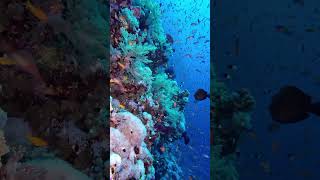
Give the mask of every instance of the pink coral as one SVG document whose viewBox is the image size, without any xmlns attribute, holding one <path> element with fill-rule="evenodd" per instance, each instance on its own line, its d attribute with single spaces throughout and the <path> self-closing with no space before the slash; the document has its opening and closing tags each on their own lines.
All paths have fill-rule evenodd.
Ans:
<svg viewBox="0 0 320 180">
<path fill-rule="evenodd" d="M 144 179 L 147 174 L 146 168 L 151 173 L 150 169 L 153 169 L 152 163 L 153 159 L 151 154 L 144 141 L 147 134 L 147 131 L 144 125 L 138 117 L 131 113 L 126 111 L 121 112 L 113 113 L 111 118 L 112 118 L 116 125 L 116 127 L 110 127 L 110 144 L 111 154 L 115 153 L 121 156 L 121 167 L 119 171 L 120 172 L 112 171 L 110 173 L 114 179 L 126 179 L 131 178 L 140 179 Z M 153 177 L 154 173 L 150 174 L 148 173 L 148 176 Z"/>
<path fill-rule="evenodd" d="M 129 112 L 119 112 L 117 116 L 122 119 L 122 123 L 117 127 L 128 139 L 131 145 L 136 146 L 140 146 L 146 136 L 146 129 L 141 120 Z"/>
<path fill-rule="evenodd" d="M 113 128 L 110 128 L 110 147 L 111 151 L 116 153 L 120 155 L 121 157 L 125 158 L 129 157 L 129 153 L 130 145 L 128 141 L 124 135 L 117 129 Z"/>
</svg>

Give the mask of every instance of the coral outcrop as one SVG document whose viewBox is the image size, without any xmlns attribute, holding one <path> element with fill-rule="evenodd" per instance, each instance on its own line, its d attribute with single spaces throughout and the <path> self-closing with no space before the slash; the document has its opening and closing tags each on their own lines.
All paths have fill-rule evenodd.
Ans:
<svg viewBox="0 0 320 180">
<path fill-rule="evenodd" d="M 213 80 L 211 89 L 213 96 L 211 99 L 211 161 L 211 179 L 224 180 L 238 180 L 239 178 L 238 172 L 235 165 L 236 159 L 236 151 L 240 137 L 246 132 L 251 129 L 251 120 L 250 115 L 255 105 L 254 99 L 247 90 L 243 89 L 234 92 L 230 92 L 224 84 L 216 79 L 214 72 L 212 72 L 211 76 L 212 82 Z"/>
</svg>

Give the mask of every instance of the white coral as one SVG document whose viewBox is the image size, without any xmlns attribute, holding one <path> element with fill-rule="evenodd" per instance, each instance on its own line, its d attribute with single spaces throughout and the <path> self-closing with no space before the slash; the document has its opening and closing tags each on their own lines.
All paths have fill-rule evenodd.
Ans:
<svg viewBox="0 0 320 180">
<path fill-rule="evenodd" d="M 117 123 L 117 127 L 110 127 L 110 147 L 111 151 L 110 156 L 110 176 L 112 176 L 112 179 L 126 179 L 130 178 L 141 179 L 145 179 L 148 177 L 150 177 L 146 179 L 152 179 L 154 173 L 150 175 L 150 172 L 146 177 L 145 162 L 148 164 L 148 169 L 153 168 L 152 165 L 153 158 L 146 145 L 144 142 L 147 132 L 146 128 L 139 118 L 131 113 L 126 111 L 118 112 L 112 115 L 114 119 Z"/>
<path fill-rule="evenodd" d="M 123 158 L 128 158 L 129 156 L 129 150 L 131 146 L 130 145 L 128 141 L 124 135 L 117 129 L 111 127 L 110 130 L 110 147 L 111 151 L 116 153 L 120 155 Z"/>
<path fill-rule="evenodd" d="M 110 156 L 110 177 L 111 179 L 115 179 L 115 174 L 119 172 L 121 167 L 121 159 L 120 155 L 119 155 L 115 153 L 111 153 Z"/>
</svg>

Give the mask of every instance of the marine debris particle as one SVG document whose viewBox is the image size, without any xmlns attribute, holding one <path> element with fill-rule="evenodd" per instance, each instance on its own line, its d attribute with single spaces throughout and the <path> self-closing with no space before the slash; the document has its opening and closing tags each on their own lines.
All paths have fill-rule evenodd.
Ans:
<svg viewBox="0 0 320 180">
<path fill-rule="evenodd" d="M 172 48 L 172 44 L 180 42 L 165 32 L 161 23 L 161 16 L 160 5 L 154 1 L 150 0 L 142 1 L 121 1 L 111 1 L 110 8 L 111 22 L 110 57 L 110 99 L 111 103 L 110 110 L 110 148 L 112 157 L 110 164 L 110 175 L 111 179 L 158 179 L 163 178 L 170 179 L 174 176 L 177 180 L 182 178 L 182 172 L 179 166 L 176 162 L 176 158 L 169 149 L 171 143 L 178 140 L 183 141 L 188 144 L 190 140 L 185 131 L 185 118 L 183 112 L 185 106 L 188 101 L 189 92 L 181 89 L 178 83 L 174 80 L 175 76 L 174 68 L 168 65 L 168 58 L 174 50 Z M 195 38 L 192 34 L 186 41 Z M 187 54 L 186 57 L 192 58 L 191 54 Z"/>
</svg>

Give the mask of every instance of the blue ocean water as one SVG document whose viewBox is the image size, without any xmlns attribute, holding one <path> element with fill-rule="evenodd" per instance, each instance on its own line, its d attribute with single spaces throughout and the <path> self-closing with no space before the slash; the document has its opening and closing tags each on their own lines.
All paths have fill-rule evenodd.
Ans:
<svg viewBox="0 0 320 180">
<path fill-rule="evenodd" d="M 313 116 L 299 123 L 287 125 L 280 125 L 277 130 L 269 131 L 268 128 L 272 122 L 268 109 L 272 96 L 284 85 L 294 85 L 313 97 L 314 102 L 319 100 L 320 78 L 319 69 L 320 65 L 319 50 L 319 8 L 320 2 L 315 0 L 305 1 L 288 0 L 282 1 L 271 0 L 267 1 L 256 1 L 252 0 L 240 1 L 225 0 L 219 2 L 215 8 L 217 27 L 216 32 L 217 70 L 219 77 L 223 79 L 226 72 L 230 75 L 231 79 L 225 81 L 231 89 L 248 88 L 256 100 L 256 108 L 253 113 L 252 120 L 254 136 L 244 137 L 240 143 L 240 155 L 238 166 L 241 180 L 282 180 L 286 179 L 295 180 L 320 180 L 319 168 L 320 162 L 319 150 L 320 122 L 318 117 Z M 238 56 L 234 54 L 237 37 L 239 41 Z M 227 65 L 235 65 L 239 68 L 235 71 L 229 70 Z"/>
<path fill-rule="evenodd" d="M 189 144 L 185 145 L 183 141 L 177 142 L 172 146 L 178 146 L 179 150 L 175 153 L 184 175 L 184 179 L 206 179 L 210 179 L 210 143 L 210 118 L 209 99 L 200 102 L 196 102 L 193 95 L 197 89 L 202 88 L 209 92 L 210 86 L 210 39 L 209 35 L 210 27 L 210 4 L 209 0 L 196 1 L 194 0 L 174 1 L 166 0 L 158 0 L 161 5 L 163 25 L 166 32 L 172 36 L 174 40 L 173 47 L 175 51 L 169 59 L 169 65 L 174 67 L 177 82 L 181 85 L 182 89 L 186 89 L 190 92 L 189 101 L 185 109 L 186 125 L 187 132 L 191 139 Z"/>
</svg>

